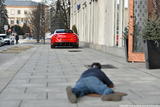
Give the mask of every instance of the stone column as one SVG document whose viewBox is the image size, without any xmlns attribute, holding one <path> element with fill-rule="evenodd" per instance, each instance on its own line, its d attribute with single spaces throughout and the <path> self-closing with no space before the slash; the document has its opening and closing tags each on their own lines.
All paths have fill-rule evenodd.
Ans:
<svg viewBox="0 0 160 107">
<path fill-rule="evenodd" d="M 118 40 L 119 44 L 118 42 L 118 47 L 122 47 L 123 45 L 123 41 L 122 43 L 123 39 L 123 35 L 122 37 L 123 33 L 123 21 L 124 11 L 123 13 L 124 7 L 124 0 L 120 0 L 119 3 L 120 1 L 119 6 L 119 36 Z"/>
<path fill-rule="evenodd" d="M 117 21 L 117 17 L 118 19 L 117 14 L 118 10 L 117 5 L 117 0 L 114 0 L 114 45 L 116 45 L 116 41 L 117 31 L 117 25 L 118 27 Z"/>
</svg>

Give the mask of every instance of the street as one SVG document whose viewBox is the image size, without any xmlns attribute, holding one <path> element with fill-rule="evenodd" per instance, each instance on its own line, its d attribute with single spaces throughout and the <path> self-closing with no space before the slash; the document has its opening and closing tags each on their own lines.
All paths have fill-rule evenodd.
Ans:
<svg viewBox="0 0 160 107">
<path fill-rule="evenodd" d="M 160 0 L 0 0 L 0 83 L 0 107 L 160 107 L 160 46 Z M 125 93 L 128 95 L 124 96 L 116 94 L 116 92 L 120 94 Z M 94 93 L 102 94 L 100 95 L 95 95 Z M 87 69 L 91 67 L 92 63 L 92 69 Z M 102 65 L 102 73 L 100 70 Z M 89 93 L 93 95 L 85 95 Z"/>
<path fill-rule="evenodd" d="M 159 70 L 146 70 L 144 63 L 128 63 L 122 58 L 106 54 L 102 52 L 87 48 L 82 47 L 78 49 L 70 48 L 62 48 L 50 49 L 50 44 L 42 45 L 33 45 L 32 43 L 32 48 L 22 52 L 18 54 L 14 59 L 4 63 L 0 65 L 0 107 L 85 107 L 119 107 L 120 105 L 149 104 L 160 104 L 160 90 L 159 92 L 160 86 L 160 74 Z M 82 72 L 87 69 L 86 65 L 89 65 L 94 62 L 99 62 L 104 65 L 109 64 L 116 68 L 104 69 L 102 70 L 112 79 L 116 86 L 114 89 L 115 91 L 126 92 L 128 95 L 124 97 L 122 101 L 118 102 L 106 101 L 104 102 L 99 99 L 101 98 L 87 96 L 80 98 L 78 104 L 71 104 L 67 98 L 65 89 L 67 85 L 73 86 L 79 77 Z"/>
</svg>

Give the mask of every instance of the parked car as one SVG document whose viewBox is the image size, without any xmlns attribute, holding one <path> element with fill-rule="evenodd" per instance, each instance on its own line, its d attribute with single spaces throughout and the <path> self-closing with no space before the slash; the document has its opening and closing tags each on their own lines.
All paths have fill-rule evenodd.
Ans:
<svg viewBox="0 0 160 107">
<path fill-rule="evenodd" d="M 55 30 L 55 31 L 51 38 L 51 48 L 55 48 L 57 46 L 72 46 L 76 48 L 80 47 L 79 46 L 79 39 L 77 34 L 76 36 L 75 32 L 74 34 L 72 30 L 66 29 L 59 29 Z"/>
<path fill-rule="evenodd" d="M 0 38 L 0 46 L 3 46 L 4 44 L 4 40 L 1 36 Z"/>
<path fill-rule="evenodd" d="M 0 38 L 1 36 L 4 40 L 4 44 L 6 45 L 7 43 L 7 45 L 14 44 L 14 39 L 10 38 L 9 35 L 4 34 L 0 34 Z"/>
<path fill-rule="evenodd" d="M 48 40 L 50 40 L 52 36 L 53 35 L 49 32 L 48 31 L 45 35 L 45 39 Z"/>
</svg>

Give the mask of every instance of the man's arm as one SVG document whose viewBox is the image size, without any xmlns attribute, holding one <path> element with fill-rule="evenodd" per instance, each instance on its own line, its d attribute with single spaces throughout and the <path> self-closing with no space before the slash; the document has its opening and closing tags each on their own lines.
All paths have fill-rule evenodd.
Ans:
<svg viewBox="0 0 160 107">
<path fill-rule="evenodd" d="M 109 88 L 113 88 L 114 86 L 113 82 L 108 78 L 104 72 L 102 72 L 103 77 L 103 81 Z"/>
</svg>

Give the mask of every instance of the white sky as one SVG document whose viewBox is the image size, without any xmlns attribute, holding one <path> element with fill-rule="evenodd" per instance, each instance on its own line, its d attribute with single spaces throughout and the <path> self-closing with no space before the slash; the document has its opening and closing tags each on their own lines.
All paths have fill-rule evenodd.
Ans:
<svg viewBox="0 0 160 107">
<path fill-rule="evenodd" d="M 124 7 L 126 7 L 127 9 L 128 5 L 128 0 L 124 0 Z M 117 4 L 119 4 L 119 0 L 117 0 Z"/>
<path fill-rule="evenodd" d="M 128 7 L 128 0 L 125 0 L 125 2 L 124 6 L 127 7 Z"/>
</svg>

